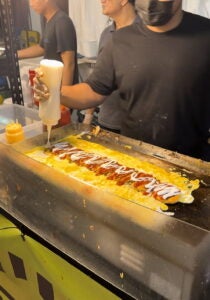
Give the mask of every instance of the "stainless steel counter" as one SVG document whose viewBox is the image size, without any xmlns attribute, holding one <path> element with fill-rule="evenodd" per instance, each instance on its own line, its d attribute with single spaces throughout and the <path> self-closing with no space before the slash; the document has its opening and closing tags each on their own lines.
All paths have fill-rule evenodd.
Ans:
<svg viewBox="0 0 210 300">
<path fill-rule="evenodd" d="M 191 205 L 177 204 L 171 208 L 175 213 L 174 217 L 162 214 L 105 192 L 78 180 L 58 172 L 45 165 L 39 163 L 24 155 L 25 151 L 35 146 L 42 145 L 46 142 L 46 133 L 12 146 L 0 144 L 0 207 L 49 243 L 74 260 L 111 284 L 136 299 L 209 299 L 210 295 L 210 219 L 210 164 L 134 140 L 103 131 L 91 140 L 140 158 L 148 160 L 166 168 L 172 167 L 184 172 L 188 172 L 189 176 L 199 178 L 202 182 L 201 187 L 195 193 L 195 201 Z M 54 130 L 52 140 L 55 141 L 69 134 L 79 133 L 90 128 L 82 125 L 73 125 Z"/>
</svg>

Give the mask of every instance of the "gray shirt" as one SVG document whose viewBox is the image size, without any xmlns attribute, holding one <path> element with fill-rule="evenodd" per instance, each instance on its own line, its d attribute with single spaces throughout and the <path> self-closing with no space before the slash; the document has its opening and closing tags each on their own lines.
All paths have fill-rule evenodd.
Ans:
<svg viewBox="0 0 210 300">
<path fill-rule="evenodd" d="M 75 51 L 75 66 L 74 83 L 78 83 L 78 78 L 77 55 L 77 45 L 76 34 L 74 26 L 72 21 L 67 14 L 60 10 L 55 13 L 55 14 L 46 24 L 43 36 L 40 42 L 40 46 L 44 48 L 44 58 L 48 59 L 52 59 L 61 61 L 61 53 L 65 51 Z"/>
</svg>

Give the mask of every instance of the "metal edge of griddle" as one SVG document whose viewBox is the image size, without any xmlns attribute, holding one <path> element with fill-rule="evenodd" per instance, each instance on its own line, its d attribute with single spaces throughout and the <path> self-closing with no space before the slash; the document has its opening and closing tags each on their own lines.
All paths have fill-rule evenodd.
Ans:
<svg viewBox="0 0 210 300">
<path fill-rule="evenodd" d="M 76 135 L 90 142 L 94 142 L 129 155 L 148 161 L 168 170 L 175 170 L 183 175 L 187 174 L 188 179 L 199 179 L 201 183 L 199 189 L 193 192 L 193 195 L 195 199 L 193 203 L 189 204 L 185 204 L 179 203 L 169 206 L 169 211 L 175 214 L 175 217 L 180 220 L 207 230 L 210 230 L 210 221 L 208 217 L 210 210 L 210 188 L 209 190 L 210 178 L 209 173 L 210 163 L 167 150 L 155 146 L 104 130 L 100 130 L 96 136 L 94 133 L 94 127 L 79 123 L 68 125 L 56 129 L 52 131 L 51 142 L 54 143 L 65 138 L 68 135 Z M 40 135 L 16 144 L 12 147 L 21 152 L 29 150 L 36 146 L 40 146 L 46 143 L 47 133 L 45 133 Z M 203 181 L 206 184 L 202 184 Z"/>
<path fill-rule="evenodd" d="M 172 236 L 175 243 L 179 240 L 184 242 L 183 245 L 192 245 L 192 248 L 197 248 L 197 244 L 199 248 L 195 254 L 198 252 L 202 254 L 204 249 L 209 248 L 209 234 L 210 226 L 207 231 L 203 228 L 197 228 L 196 224 L 193 223 L 187 224 L 189 222 L 182 222 L 182 219 L 177 221 L 172 218 L 171 219 L 166 216 L 162 216 L 153 211 L 147 210 L 143 207 L 140 207 L 139 210 L 140 212 L 141 210 L 143 215 L 151 215 L 151 218 L 148 218 L 149 222 L 152 220 L 156 223 L 158 219 L 164 219 L 164 225 L 161 230 L 162 230 L 161 235 L 162 238 L 167 238 L 168 235 Z M 65 128 L 54 131 L 52 138 L 52 140 L 57 141 L 57 139 L 63 138 L 67 134 L 78 134 L 78 130 L 73 127 Z M 24 144 L 27 146 L 32 145 L 34 146 L 33 142 L 43 145 L 43 141 L 47 138 L 45 134 L 40 136 L 24 142 L 19 144 L 14 145 L 14 149 L 25 149 Z M 17 163 L 14 172 L 18 171 L 19 162 L 19 158 L 23 157 L 23 164 L 19 164 L 27 167 L 28 171 L 32 174 L 32 170 L 30 164 L 31 163 L 27 164 L 27 160 L 29 162 L 30 158 L 26 157 L 23 153 L 16 153 L 17 157 L 11 153 L 13 161 Z M 131 236 L 135 235 L 135 240 L 142 239 L 142 234 L 138 236 L 134 233 L 133 229 L 135 229 L 135 223 L 134 226 L 127 226 L 124 233 L 129 232 L 129 234 L 132 228 L 132 232 Z M 152 249 L 154 249 L 154 238 L 148 240 L 152 242 Z M 122 224 L 122 219 L 120 223 L 120 220 L 116 219 L 116 224 Z M 48 205 L 48 201 L 43 200 L 42 204 Z M 21 191 L 17 181 L 16 183 L 16 188 Z M 98 139 L 98 137 L 100 141 L 100 136 L 93 137 L 94 140 Z M 36 166 L 35 162 L 33 168 L 35 168 L 38 166 L 38 161 Z M 98 219 L 99 211 L 98 209 L 96 215 Z M 89 208 L 88 212 L 92 213 L 91 212 L 91 205 Z M 49 174 L 49 177 L 55 176 L 53 174 Z M 192 228 L 193 234 L 189 234 Z M 183 236 L 182 231 L 185 233 L 189 232 Z M 137 222 L 144 222 L 141 219 Z M 46 166 L 46 171 L 50 167 Z M 29 201 L 30 205 L 34 201 Z M 126 212 L 128 208 L 126 202 Z M 40 176 L 43 174 L 35 173 Z M 201 251 L 199 245 L 203 246 L 202 247 Z M 106 215 L 107 219 L 109 217 L 107 213 Z M 87 132 L 84 134 L 92 134 Z M 46 181 L 50 180 L 46 177 Z M 108 204 L 106 209 L 109 209 Z M 180 250 L 180 243 L 178 247 Z M 159 252 L 159 245 L 158 248 L 158 254 Z M 13 149 L 9 149 L 13 152 Z M 157 230 L 156 226 L 154 229 Z M 98 193 L 96 197 L 98 198 Z M 166 248 L 165 251 L 168 252 Z M 18 176 L 17 180 L 20 177 Z M 63 183 L 62 187 L 65 184 Z M 52 193 L 50 196 L 53 194 L 53 190 Z M 132 215 L 130 214 L 129 218 Z M 24 176 L 24 178 L 26 177 L 28 176 Z M 99 199 L 101 203 L 101 199 Z M 203 257 L 204 255 L 200 255 Z M 102 138 L 104 141 L 103 137 Z M 82 206 L 82 201 L 81 204 Z M 43 211 L 43 206 L 42 209 Z M 136 212 L 136 207 L 135 210 Z M 189 214 L 189 209 L 188 212 Z M 181 254 L 182 256 L 182 251 Z"/>
</svg>

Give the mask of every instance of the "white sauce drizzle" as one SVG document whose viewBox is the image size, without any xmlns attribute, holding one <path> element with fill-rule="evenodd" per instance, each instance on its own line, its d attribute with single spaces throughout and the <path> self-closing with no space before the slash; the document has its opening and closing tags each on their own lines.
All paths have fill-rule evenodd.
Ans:
<svg viewBox="0 0 210 300">
<path fill-rule="evenodd" d="M 127 180 L 131 182 L 148 182 L 144 186 L 145 190 L 147 194 L 155 193 L 159 196 L 163 198 L 164 200 L 182 193 L 175 185 L 165 183 L 161 183 L 152 176 L 147 176 L 148 174 L 132 169 L 130 169 L 125 166 L 118 164 L 117 161 L 113 160 L 91 153 L 86 152 L 75 147 L 71 147 L 70 143 L 64 142 L 61 143 L 57 143 L 52 150 L 52 153 L 56 154 L 60 159 L 70 156 L 71 161 L 75 162 L 76 160 L 84 159 L 84 164 L 89 165 L 101 165 L 101 168 L 106 169 L 112 169 L 111 172 L 121 175 L 126 174 L 130 174 L 130 179 Z M 145 174 L 146 176 L 142 176 Z"/>
<path fill-rule="evenodd" d="M 108 160 L 108 161 L 102 164 L 101 167 L 105 169 L 113 168 L 117 169 L 119 166 L 119 164 L 114 160 Z"/>
<path fill-rule="evenodd" d="M 121 166 L 117 168 L 115 172 L 115 173 L 120 174 L 127 174 L 135 172 L 132 170 L 126 170 L 126 167 L 125 166 Z"/>
</svg>

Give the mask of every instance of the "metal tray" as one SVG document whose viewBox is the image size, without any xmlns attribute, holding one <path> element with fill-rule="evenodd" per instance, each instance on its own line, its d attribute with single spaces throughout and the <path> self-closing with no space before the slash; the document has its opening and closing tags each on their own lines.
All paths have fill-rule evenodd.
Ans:
<svg viewBox="0 0 210 300">
<path fill-rule="evenodd" d="M 96 136 L 92 133 L 93 127 L 88 127 L 82 124 L 72 124 L 74 125 L 64 127 L 53 131 L 51 141 L 54 142 L 59 140 L 70 134 L 82 134 L 82 138 L 87 140 L 90 142 L 98 143 L 107 147 L 127 154 L 138 158 L 141 160 L 145 160 L 155 164 L 165 169 L 170 170 L 172 169 L 185 175 L 190 179 L 200 179 L 200 185 L 199 189 L 193 192 L 194 199 L 195 199 L 193 203 L 189 205 L 178 203 L 170 206 L 170 211 L 174 213 L 174 217 L 205 229 L 210 230 L 210 218 L 207 217 L 210 215 L 210 163 L 197 159 L 174 152 L 158 147 L 139 141 L 106 131 L 102 130 Z M 46 133 L 25 141 L 14 146 L 15 150 L 22 152 L 29 150 L 36 146 L 45 144 L 46 140 Z"/>
<path fill-rule="evenodd" d="M 154 163 L 166 169 L 175 169 L 186 174 L 191 178 L 199 178 L 202 182 L 201 187 L 194 193 L 195 201 L 189 205 L 183 205 L 179 203 L 170 207 L 175 213 L 174 217 L 167 216 L 100 190 L 95 187 L 63 174 L 26 156 L 24 152 L 36 146 L 45 144 L 47 137 L 46 133 L 40 135 L 11 146 L 0 144 L 0 207 L 19 221 L 55 247 L 114 286 L 136 299 L 208 299 L 209 295 L 209 276 L 210 264 L 208 260 L 210 248 L 210 223 L 209 219 L 210 191 L 209 163 L 172 152 L 138 141 L 104 131 L 99 132 L 97 136 L 91 133 L 92 128 L 81 124 L 74 124 L 53 130 L 52 141 L 57 141 L 70 134 L 82 134 L 83 138 L 140 158 Z"/>
</svg>

